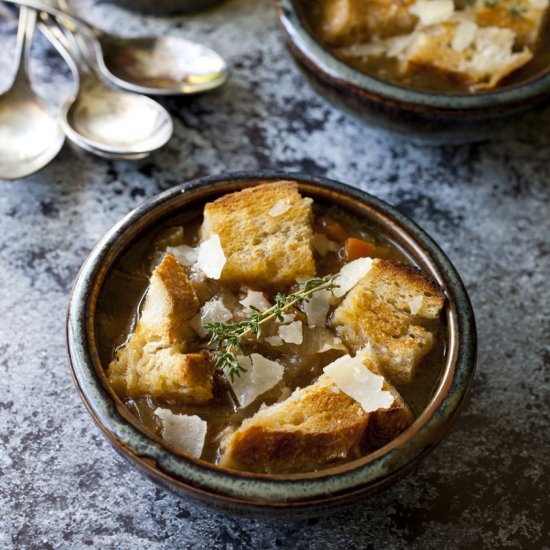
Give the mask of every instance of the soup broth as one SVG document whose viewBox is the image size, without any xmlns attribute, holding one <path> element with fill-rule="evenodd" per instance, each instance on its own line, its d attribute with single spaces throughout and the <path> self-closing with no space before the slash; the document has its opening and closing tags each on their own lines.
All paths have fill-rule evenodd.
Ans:
<svg viewBox="0 0 550 550">
<path fill-rule="evenodd" d="M 348 352 L 344 347 L 315 353 L 317 339 L 325 337 L 332 330 L 328 327 L 307 327 L 307 318 L 301 308 L 292 309 L 295 318 L 303 323 L 304 338 L 301 344 L 284 341 L 275 348 L 262 339 L 246 341 L 246 354 L 257 353 L 284 366 L 283 379 L 242 409 L 232 393 L 227 380 L 220 372 L 216 373 L 213 398 L 204 403 L 192 404 L 150 395 L 121 395 L 128 409 L 147 430 L 162 436 L 163 424 L 154 411 L 159 407 L 169 410 L 176 414 L 195 415 L 208 423 L 201 459 L 216 464 L 220 461 L 222 439 L 239 428 L 244 420 L 250 418 L 261 409 L 286 399 L 296 388 L 304 388 L 315 382 L 323 372 L 323 368 Z M 178 215 L 138 241 L 123 255 L 109 274 L 99 298 L 96 331 L 101 361 L 106 367 L 113 361 L 136 327 L 151 275 L 163 256 L 167 245 L 198 247 L 200 240 L 200 229 L 203 222 L 203 207 L 198 207 Z M 338 207 L 315 202 L 313 206 L 313 234 L 323 236 L 322 242 L 332 242 L 331 249 L 322 254 L 317 249 L 314 255 L 318 278 L 338 273 L 348 261 L 350 237 L 370 246 L 371 257 L 411 264 L 410 259 L 375 226 Z M 432 328 L 436 336 L 433 348 L 423 359 L 417 375 L 410 383 L 393 383 L 416 418 L 427 405 L 439 378 L 445 354 L 445 321 L 437 321 Z M 192 282 L 201 305 L 216 296 L 231 310 L 251 286 L 237 283 L 227 283 L 203 278 Z M 270 303 L 275 303 L 276 293 L 290 293 L 294 288 L 276 285 L 260 288 Z M 197 336 L 190 345 L 190 352 L 205 348 L 209 338 Z M 387 440 L 374 437 L 370 439 L 366 453 L 383 445 Z M 357 457 L 349 456 L 316 465 L 313 469 L 323 468 Z M 265 334 L 277 334 L 273 323 L 265 326 Z M 289 464 L 283 471 L 299 471 L 303 469 Z M 268 466 L 261 471 L 271 471 Z"/>
</svg>

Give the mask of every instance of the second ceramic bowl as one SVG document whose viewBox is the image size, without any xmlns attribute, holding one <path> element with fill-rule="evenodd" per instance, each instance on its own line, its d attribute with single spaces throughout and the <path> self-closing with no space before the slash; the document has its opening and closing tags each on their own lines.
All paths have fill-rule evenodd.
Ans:
<svg viewBox="0 0 550 550">
<path fill-rule="evenodd" d="M 473 377 L 476 355 L 476 334 L 473 313 L 466 291 L 453 265 L 432 239 L 413 222 L 382 201 L 360 190 L 326 179 L 293 174 L 269 173 L 246 173 L 199 179 L 173 188 L 146 201 L 115 225 L 94 248 L 78 275 L 70 302 L 67 324 L 67 338 L 70 363 L 77 387 L 90 414 L 117 451 L 154 480 L 190 500 L 234 514 L 295 519 L 301 516 L 318 515 L 367 495 L 394 481 L 408 471 L 438 443 L 455 419 Z M 321 471 L 288 475 L 253 474 L 225 469 L 184 454 L 141 425 L 111 388 L 98 349 L 98 302 L 109 274 L 115 270 L 123 255 L 141 238 L 175 216 L 224 194 L 264 182 L 288 179 L 297 181 L 302 194 L 329 204 L 335 204 L 368 221 L 389 237 L 405 254 L 443 287 L 449 300 L 444 312 L 447 327 L 445 360 L 437 386 L 427 407 L 410 427 L 387 445 L 362 458 Z"/>
<path fill-rule="evenodd" d="M 406 137 L 415 142 L 432 144 L 461 143 L 480 141 L 499 135 L 505 128 L 536 106 L 547 104 L 550 99 L 550 66 L 544 74 L 517 85 L 482 93 L 468 94 L 426 92 L 400 86 L 374 78 L 355 69 L 336 58 L 314 37 L 301 13 L 300 0 L 276 0 L 277 11 L 284 37 L 299 67 L 313 88 L 338 107 L 349 112 L 370 125 Z"/>
</svg>

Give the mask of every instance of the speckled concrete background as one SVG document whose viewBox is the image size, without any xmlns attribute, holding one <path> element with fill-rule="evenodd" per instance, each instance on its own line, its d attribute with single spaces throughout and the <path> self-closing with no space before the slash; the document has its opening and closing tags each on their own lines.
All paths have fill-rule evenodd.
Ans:
<svg viewBox="0 0 550 550">
<path fill-rule="evenodd" d="M 205 548 L 549 548 L 550 540 L 550 157 L 550 113 L 540 113 L 492 143 L 458 147 L 422 148 L 381 136 L 336 111 L 307 88 L 283 47 L 270 0 L 230 0 L 218 10 L 195 18 L 142 19 L 108 5 L 79 0 L 78 9 L 91 20 L 126 34 L 169 31 L 205 41 L 225 54 L 233 68 L 233 79 L 223 90 L 197 99 L 164 101 L 175 119 L 175 137 L 163 151 L 135 164 L 100 160 L 68 145 L 47 169 L 24 181 L 0 183 L 0 548 Z M 426 228 L 451 256 L 469 288 L 479 323 L 479 364 L 474 389 L 459 421 L 444 442 L 411 475 L 350 511 L 319 520 L 273 523 L 225 518 L 191 506 L 146 480 L 118 457 L 90 420 L 74 388 L 64 357 L 64 315 L 71 283 L 85 256 L 102 233 L 137 203 L 170 186 L 195 176 L 256 168 L 300 170 L 352 183 L 391 202 Z M 70 91 L 69 77 L 58 56 L 37 36 L 33 73 L 37 87 L 60 102 Z M 0 6 L 0 79 L 7 84 L 16 23 Z"/>
</svg>

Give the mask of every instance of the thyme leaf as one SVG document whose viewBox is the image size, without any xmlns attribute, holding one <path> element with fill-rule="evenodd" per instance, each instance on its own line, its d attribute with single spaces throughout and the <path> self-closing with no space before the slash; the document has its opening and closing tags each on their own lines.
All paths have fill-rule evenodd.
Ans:
<svg viewBox="0 0 550 550">
<path fill-rule="evenodd" d="M 221 371 L 225 371 L 231 382 L 247 370 L 237 359 L 237 353 L 244 353 L 242 339 L 251 333 L 258 340 L 262 335 L 262 326 L 274 319 L 284 322 L 283 312 L 294 306 L 310 301 L 314 293 L 321 290 L 327 290 L 332 293 L 339 286 L 334 282 L 337 276 L 328 279 L 313 278 L 299 284 L 299 291 L 286 295 L 279 293 L 275 296 L 275 304 L 270 308 L 264 311 L 254 306 L 249 306 L 252 312 L 249 318 L 243 321 L 231 323 L 215 322 L 203 325 L 204 329 L 210 333 L 209 345 L 219 344 L 215 368 Z"/>
</svg>

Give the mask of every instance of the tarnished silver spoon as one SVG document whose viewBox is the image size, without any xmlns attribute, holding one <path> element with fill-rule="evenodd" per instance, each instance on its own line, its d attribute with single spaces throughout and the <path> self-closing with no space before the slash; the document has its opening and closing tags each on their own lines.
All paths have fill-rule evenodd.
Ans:
<svg viewBox="0 0 550 550">
<path fill-rule="evenodd" d="M 172 135 L 173 127 L 169 113 L 157 102 L 145 96 L 107 87 L 97 76 L 94 63 L 80 42 L 70 34 L 62 32 L 53 20 L 48 17 L 41 23 L 41 30 L 63 55 L 67 60 L 76 80 L 80 85 L 76 95 L 68 99 L 62 107 L 60 115 L 61 125 L 67 136 L 75 143 L 86 150 L 104 157 L 132 159 L 142 158 L 164 145 Z"/>
<path fill-rule="evenodd" d="M 92 26 L 78 17 L 63 10 L 54 8 L 37 0 L 5 0 L 6 2 L 28 6 L 48 13 L 58 19 L 65 27 L 86 37 L 93 48 L 98 68 L 106 78 L 120 87 L 134 92 L 152 95 L 183 95 L 199 93 L 214 89 L 225 83 L 229 75 L 228 65 L 222 57 L 213 50 L 203 45 L 175 36 L 123 38 L 105 32 Z"/>
<path fill-rule="evenodd" d="M 21 7 L 20 12 L 17 39 L 17 71 L 11 87 L 0 96 L 0 179 L 19 179 L 38 171 L 46 165 L 57 155 L 65 140 L 65 136 L 56 116 L 42 98 L 33 91 L 27 75 L 27 62 L 36 21 L 36 11 Z"/>
</svg>

